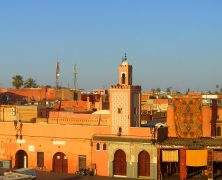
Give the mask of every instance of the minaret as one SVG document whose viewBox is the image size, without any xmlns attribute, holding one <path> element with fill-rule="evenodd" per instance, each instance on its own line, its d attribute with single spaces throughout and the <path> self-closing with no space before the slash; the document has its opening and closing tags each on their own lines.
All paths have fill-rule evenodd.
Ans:
<svg viewBox="0 0 222 180">
<path fill-rule="evenodd" d="M 141 86 L 137 86 L 132 84 L 132 65 L 129 64 L 126 55 L 125 56 L 122 60 L 121 64 L 119 65 L 118 78 L 118 84 L 116 85 L 111 85 L 110 90 L 110 106 L 111 118 L 112 134 L 123 135 L 129 135 L 130 133 L 130 127 L 139 127 L 140 125 L 140 116 L 141 108 L 140 104 L 141 92 Z"/>
<path fill-rule="evenodd" d="M 119 67 L 118 82 L 121 85 L 132 85 L 132 65 L 129 65 L 126 54 L 125 55 L 125 56 L 122 60 L 122 62 Z"/>
</svg>

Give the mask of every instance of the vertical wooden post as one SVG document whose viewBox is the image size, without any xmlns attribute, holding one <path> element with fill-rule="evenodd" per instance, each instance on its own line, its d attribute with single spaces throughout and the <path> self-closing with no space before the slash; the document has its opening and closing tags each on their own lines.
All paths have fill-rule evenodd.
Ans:
<svg viewBox="0 0 222 180">
<path fill-rule="evenodd" d="M 213 180 L 213 150 L 208 150 L 207 165 L 208 180 Z"/>
<path fill-rule="evenodd" d="M 180 152 L 180 178 L 181 180 L 185 180 L 187 176 L 186 160 L 186 150 L 185 149 L 181 149 Z"/>
<path fill-rule="evenodd" d="M 157 150 L 157 165 L 158 163 L 157 168 L 157 175 L 158 177 L 157 176 L 158 180 L 161 180 L 162 179 L 161 170 L 161 151 L 160 146 Z"/>
</svg>

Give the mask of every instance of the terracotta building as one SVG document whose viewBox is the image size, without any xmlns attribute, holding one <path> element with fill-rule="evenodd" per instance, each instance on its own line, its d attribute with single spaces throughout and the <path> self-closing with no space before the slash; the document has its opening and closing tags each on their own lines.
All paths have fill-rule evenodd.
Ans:
<svg viewBox="0 0 222 180">
<path fill-rule="evenodd" d="M 133 178 L 144 177 L 151 179 L 157 179 L 158 165 L 158 153 L 157 144 L 167 138 L 167 127 L 157 126 L 140 127 L 141 117 L 140 119 L 141 109 L 141 87 L 137 85 L 133 85 L 133 80 L 132 67 L 125 57 L 119 67 L 118 78 L 118 84 L 110 86 L 109 105 L 109 109 L 97 108 L 96 112 L 90 108 L 83 111 L 67 110 L 61 107 L 67 105 L 58 102 L 56 110 L 45 113 L 42 109 L 30 112 L 26 110 L 26 114 L 31 116 L 33 112 L 37 114 L 36 122 L 21 120 L 22 113 L 16 119 L 17 121 L 4 121 L 1 117 L 0 128 L 0 139 L 1 143 L 0 160 L 9 160 L 12 167 L 20 168 L 23 167 L 33 167 L 39 169 L 48 171 L 73 173 L 82 168 L 91 168 L 95 169 L 97 175 L 106 176 L 120 176 Z"/>
</svg>

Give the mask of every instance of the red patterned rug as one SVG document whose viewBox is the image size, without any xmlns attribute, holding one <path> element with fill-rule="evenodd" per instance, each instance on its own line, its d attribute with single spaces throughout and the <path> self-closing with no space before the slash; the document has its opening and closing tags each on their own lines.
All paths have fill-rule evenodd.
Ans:
<svg viewBox="0 0 222 180">
<path fill-rule="evenodd" d="M 174 116 L 176 131 L 178 137 L 189 138 L 197 138 L 202 136 L 202 107 L 201 102 L 202 104 L 202 99 L 196 98 L 180 98 L 176 99 L 173 99 L 174 111 Z"/>
</svg>

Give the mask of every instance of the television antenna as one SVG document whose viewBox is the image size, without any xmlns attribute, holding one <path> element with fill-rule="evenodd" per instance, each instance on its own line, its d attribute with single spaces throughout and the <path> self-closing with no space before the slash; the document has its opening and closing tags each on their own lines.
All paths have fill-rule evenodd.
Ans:
<svg viewBox="0 0 222 180">
<path fill-rule="evenodd" d="M 73 73 L 74 77 L 73 75 L 74 79 L 74 90 L 76 91 L 78 87 L 78 83 L 77 76 L 78 72 L 76 63 L 75 65 L 74 63 L 73 69 Z"/>
</svg>

